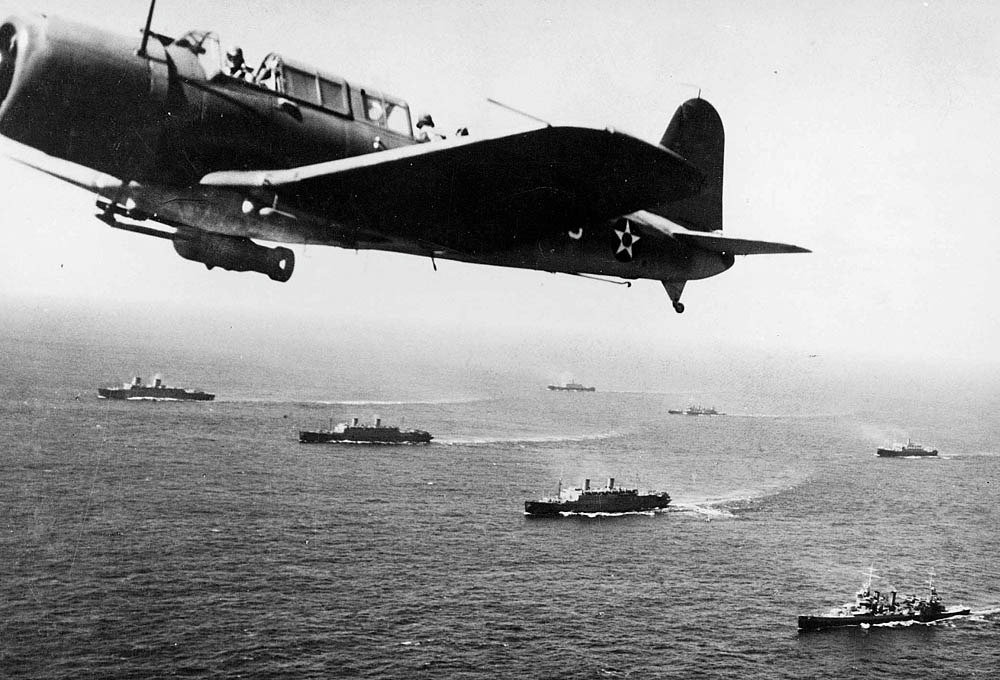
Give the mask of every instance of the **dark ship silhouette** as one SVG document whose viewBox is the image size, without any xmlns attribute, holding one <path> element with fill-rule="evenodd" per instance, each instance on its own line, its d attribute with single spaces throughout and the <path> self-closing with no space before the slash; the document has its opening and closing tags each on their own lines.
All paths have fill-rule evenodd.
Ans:
<svg viewBox="0 0 1000 680">
<path fill-rule="evenodd" d="M 537 516 L 553 516 L 565 513 L 612 513 L 645 512 L 668 507 L 671 499 L 668 493 L 653 491 L 641 494 L 634 488 L 615 487 L 614 478 L 610 478 L 606 487 L 598 488 L 591 488 L 589 479 L 585 480 L 583 488 L 559 489 L 557 497 L 525 502 L 525 514 Z"/>
<path fill-rule="evenodd" d="M 410 444 L 428 444 L 434 438 L 428 432 L 421 430 L 402 430 L 395 426 L 382 426 L 380 418 L 376 418 L 374 425 L 365 425 L 359 424 L 358 418 L 353 418 L 350 425 L 342 423 L 329 430 L 304 430 L 299 432 L 300 443 L 329 443 L 393 445 Z"/>
<path fill-rule="evenodd" d="M 119 387 L 112 387 L 98 388 L 98 398 L 124 400 L 174 401 L 213 401 L 216 395 L 200 390 L 195 390 L 165 386 L 160 378 L 155 378 L 153 384 L 143 385 L 141 377 L 135 377 L 132 383 Z"/>
<path fill-rule="evenodd" d="M 881 457 L 897 457 L 920 456 L 938 456 L 938 451 L 929 447 L 925 447 L 915 443 L 908 439 L 905 445 L 896 444 L 891 447 L 879 447 L 876 454 Z"/>
<path fill-rule="evenodd" d="M 969 609 L 946 610 L 931 580 L 929 584 L 929 594 L 927 599 L 910 596 L 898 600 L 896 589 L 890 589 L 888 595 L 872 589 L 871 584 L 873 573 L 870 569 L 868 578 L 856 595 L 855 602 L 827 615 L 803 615 L 798 617 L 798 627 L 802 632 L 834 627 L 873 625 L 902 622 L 914 622 L 927 623 L 951 617 L 971 614 Z"/>
</svg>

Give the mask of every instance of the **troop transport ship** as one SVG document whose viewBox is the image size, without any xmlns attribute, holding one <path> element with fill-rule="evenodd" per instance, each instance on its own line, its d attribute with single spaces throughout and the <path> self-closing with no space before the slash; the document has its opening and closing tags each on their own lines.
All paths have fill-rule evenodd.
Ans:
<svg viewBox="0 0 1000 680">
<path fill-rule="evenodd" d="M 558 497 L 525 502 L 525 513 L 534 516 L 553 516 L 565 513 L 607 513 L 612 514 L 634 512 L 647 512 L 668 507 L 671 499 L 668 493 L 653 491 L 641 494 L 634 488 L 615 487 L 615 479 L 610 477 L 607 486 L 602 488 L 591 488 L 589 479 L 585 480 L 583 488 L 559 489 Z"/>
<path fill-rule="evenodd" d="M 363 425 L 359 424 L 358 418 L 353 418 L 350 425 L 342 423 L 329 430 L 304 430 L 299 432 L 300 443 L 330 443 L 353 444 L 395 445 L 410 444 L 429 444 L 433 437 L 428 432 L 421 430 L 402 430 L 395 426 L 383 426 L 380 418 L 376 419 L 374 425 Z"/>
<path fill-rule="evenodd" d="M 588 392 L 592 392 L 596 391 L 596 388 L 592 386 L 585 386 L 582 384 L 574 382 L 568 382 L 561 385 L 550 384 L 547 388 L 551 391 L 565 391 Z"/>
<path fill-rule="evenodd" d="M 103 399 L 126 400 L 171 401 L 214 401 L 215 395 L 204 391 L 165 386 L 160 378 L 155 378 L 153 384 L 143 385 L 141 377 L 135 377 L 132 383 L 119 387 L 112 387 L 98 388 L 98 397 Z"/>
<path fill-rule="evenodd" d="M 669 409 L 667 413 L 674 415 L 703 416 L 711 416 L 726 415 L 719 412 L 713 407 L 705 407 L 694 405 L 692 405 L 685 410 Z"/>
</svg>

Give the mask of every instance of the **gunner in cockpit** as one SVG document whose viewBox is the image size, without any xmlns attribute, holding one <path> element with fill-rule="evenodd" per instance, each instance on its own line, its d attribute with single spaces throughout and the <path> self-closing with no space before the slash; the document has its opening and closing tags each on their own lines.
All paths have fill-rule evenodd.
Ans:
<svg viewBox="0 0 1000 680">
<path fill-rule="evenodd" d="M 232 77 L 240 79 L 248 82 L 252 80 L 252 73 L 245 61 L 241 47 L 236 46 L 229 50 L 226 56 L 226 72 Z"/>
</svg>

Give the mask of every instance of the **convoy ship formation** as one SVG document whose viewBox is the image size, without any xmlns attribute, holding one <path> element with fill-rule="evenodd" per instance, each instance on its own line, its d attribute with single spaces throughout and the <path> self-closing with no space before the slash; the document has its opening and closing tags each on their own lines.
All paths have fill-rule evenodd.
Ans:
<svg viewBox="0 0 1000 680">
<path fill-rule="evenodd" d="M 119 387 L 110 387 L 98 388 L 98 397 L 104 399 L 127 400 L 166 401 L 214 401 L 215 395 L 204 391 L 165 386 L 160 378 L 155 378 L 153 384 L 143 385 L 141 377 L 135 377 L 132 383 Z"/>
</svg>

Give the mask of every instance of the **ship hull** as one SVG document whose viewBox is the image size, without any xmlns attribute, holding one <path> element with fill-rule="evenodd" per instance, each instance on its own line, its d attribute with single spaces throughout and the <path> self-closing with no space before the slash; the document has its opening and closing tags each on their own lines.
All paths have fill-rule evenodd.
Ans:
<svg viewBox="0 0 1000 680">
<path fill-rule="evenodd" d="M 969 609 L 919 614 L 895 614 L 840 616 L 798 616 L 798 627 L 800 631 L 810 631 L 828 628 L 868 625 L 876 625 L 910 621 L 922 623 L 928 623 L 956 616 L 970 615 Z"/>
<path fill-rule="evenodd" d="M 433 437 L 427 432 L 418 430 L 406 431 L 391 430 L 380 432 L 336 432 L 324 430 L 316 431 L 299 431 L 299 437 L 300 443 L 362 444 L 381 445 L 412 445 L 429 444 Z"/>
<path fill-rule="evenodd" d="M 556 516 L 565 513 L 591 514 L 596 513 L 612 513 L 645 512 L 666 508 L 671 503 L 668 493 L 643 495 L 596 495 L 592 498 L 584 498 L 573 501 L 550 501 L 542 500 L 525 502 L 525 513 L 534 516 Z"/>
<path fill-rule="evenodd" d="M 213 401 L 216 395 L 204 392 L 184 390 L 179 388 L 167 388 L 144 387 L 140 388 L 98 388 L 98 398 L 115 400 L 176 401 Z"/>
<path fill-rule="evenodd" d="M 563 386 L 549 385 L 548 389 L 552 391 L 562 391 L 585 392 L 595 392 L 597 388 L 593 387 L 571 387 Z"/>
<path fill-rule="evenodd" d="M 886 449 L 880 448 L 876 450 L 879 457 L 933 457 L 938 455 L 938 450 L 926 451 L 902 451 L 894 449 Z"/>
</svg>

